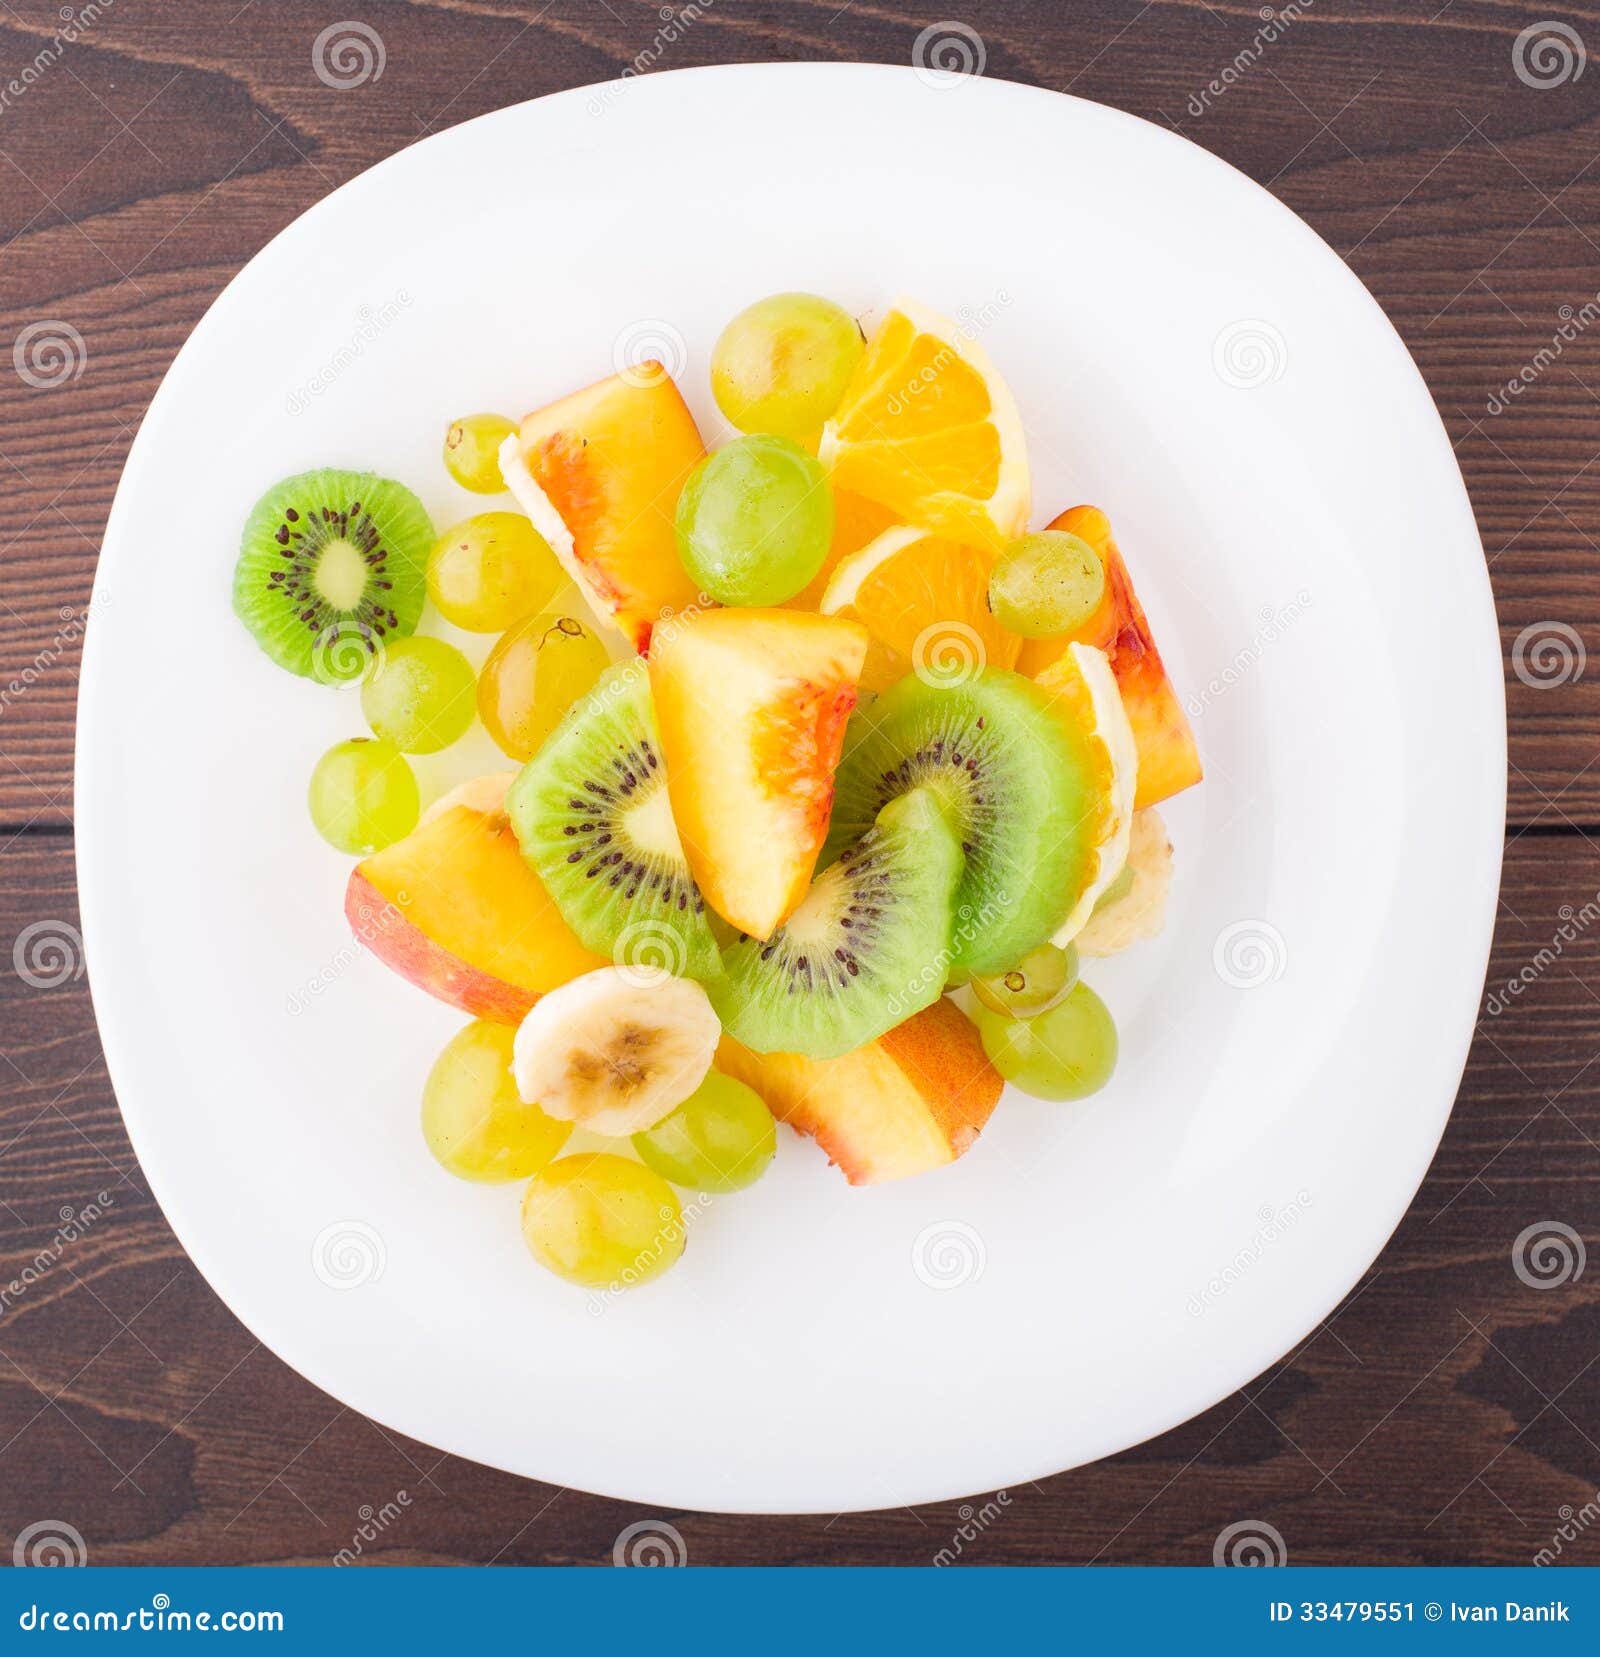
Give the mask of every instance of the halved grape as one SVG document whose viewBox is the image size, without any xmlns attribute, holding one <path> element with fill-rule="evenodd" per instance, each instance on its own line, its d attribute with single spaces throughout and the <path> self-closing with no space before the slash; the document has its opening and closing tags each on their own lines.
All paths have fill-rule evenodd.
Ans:
<svg viewBox="0 0 1600 1657">
<path fill-rule="evenodd" d="M 341 851 L 363 856 L 399 840 L 415 828 L 420 812 L 420 797 L 415 777 L 401 753 L 387 741 L 356 737 L 327 750 L 314 768 L 308 790 L 308 806 L 314 825 L 325 840 Z"/>
<path fill-rule="evenodd" d="M 786 438 L 754 434 L 734 441 L 702 460 L 685 484 L 676 511 L 677 546 L 686 571 L 705 592 L 725 605 L 777 606 L 801 591 L 819 572 L 832 539 L 834 516 L 832 489 L 819 462 Z"/>
<path fill-rule="evenodd" d="M 655 1126 L 632 1137 L 633 1147 L 644 1163 L 675 1185 L 715 1195 L 740 1190 L 754 1183 L 765 1171 L 775 1152 L 776 1129 L 773 1117 L 761 1098 L 749 1086 L 714 1070 L 708 1073 L 698 1089 Z"/>
<path fill-rule="evenodd" d="M 981 1008 L 977 1022 L 985 1052 L 1000 1075 L 1037 1099 L 1076 1100 L 1094 1093 L 1112 1077 L 1119 1051 L 1115 1024 L 1101 999 L 1080 980 L 1062 1001 L 1032 1019 L 1012 1018 Z"/>
<path fill-rule="evenodd" d="M 990 608 L 1003 627 L 1024 638 L 1055 637 L 1081 626 L 1097 609 L 1104 593 L 1105 569 L 1096 551 L 1081 537 L 1062 531 L 1043 531 L 1022 536 L 1002 550 L 991 574 L 988 591 Z"/>
<path fill-rule="evenodd" d="M 1032 1018 L 1054 1006 L 1066 997 L 1078 980 L 1079 962 L 1077 949 L 1070 942 L 1065 949 L 1046 942 L 1032 950 L 1013 967 L 1002 973 L 987 975 L 974 975 L 971 982 L 974 993 L 985 1006 L 1009 1018 Z"/>
<path fill-rule="evenodd" d="M 610 1153 L 585 1153 L 556 1159 L 530 1181 L 521 1210 L 523 1234 L 536 1259 L 557 1275 L 582 1286 L 620 1289 L 646 1283 L 666 1272 L 682 1253 L 685 1237 L 681 1206 L 671 1186 L 656 1171 Z"/>
<path fill-rule="evenodd" d="M 515 422 L 496 414 L 473 414 L 453 421 L 447 430 L 442 451 L 446 468 L 458 484 L 475 493 L 489 494 L 503 491 L 506 487 L 498 464 L 498 451 L 505 438 L 517 429 Z"/>
<path fill-rule="evenodd" d="M 611 660 L 593 630 L 569 615 L 539 614 L 526 618 L 502 637 L 485 663 L 478 684 L 478 709 L 486 730 L 507 756 L 523 762 L 531 759 L 574 702 L 589 692 Z"/>
<path fill-rule="evenodd" d="M 363 684 L 361 696 L 363 712 L 376 735 L 406 753 L 434 753 L 459 739 L 473 718 L 475 679 L 471 665 L 460 651 L 440 639 L 413 636 L 386 646 L 377 669 Z"/>
<path fill-rule="evenodd" d="M 428 595 L 447 620 L 470 632 L 499 632 L 547 606 L 567 579 L 553 551 L 527 518 L 516 512 L 490 512 L 475 515 L 453 526 L 437 539 L 429 556 L 426 576 Z"/>
<path fill-rule="evenodd" d="M 814 449 L 825 421 L 832 415 L 865 349 L 857 321 L 833 301 L 806 293 L 782 293 L 757 301 L 733 318 L 716 341 L 711 362 L 712 391 L 719 407 L 734 426 L 745 433 L 773 433 Z"/>
<path fill-rule="evenodd" d="M 526 1177 L 545 1167 L 565 1145 L 573 1124 L 549 1118 L 537 1105 L 524 1104 L 510 1075 L 515 1027 L 477 1019 L 458 1032 L 441 1052 L 424 1086 L 421 1126 L 429 1149 L 444 1168 L 462 1179 L 496 1184 Z"/>
</svg>

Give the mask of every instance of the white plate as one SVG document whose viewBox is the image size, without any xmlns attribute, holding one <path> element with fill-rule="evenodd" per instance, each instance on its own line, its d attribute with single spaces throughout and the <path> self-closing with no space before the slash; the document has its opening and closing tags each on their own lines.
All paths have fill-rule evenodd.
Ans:
<svg viewBox="0 0 1600 1657">
<path fill-rule="evenodd" d="M 98 571 L 80 703 L 78 865 L 96 1005 L 115 1088 L 142 1165 L 177 1235 L 230 1308 L 284 1360 L 346 1404 L 424 1442 L 516 1473 L 654 1504 L 724 1510 L 830 1511 L 933 1500 L 1038 1478 L 1156 1435 L 1230 1393 L 1315 1329 L 1379 1252 L 1427 1168 L 1459 1082 L 1486 958 L 1501 852 L 1505 725 L 1497 635 L 1477 534 L 1452 453 L 1421 379 L 1377 305 L 1315 234 L 1245 177 L 1166 131 L 1093 104 L 984 79 L 942 85 L 891 67 L 778 65 L 656 75 L 550 97 L 473 121 L 391 158 L 303 215 L 248 265 L 193 333 L 150 408 L 119 490 Z M 1013 387 L 1029 428 L 1038 521 L 1080 499 L 1108 508 L 1180 694 L 1194 699 L 1207 782 L 1170 806 L 1178 882 L 1165 936 L 1089 973 L 1119 1019 L 1123 1059 L 1112 1087 L 1070 1108 L 1009 1095 L 966 1160 L 903 1186 L 857 1191 L 792 1135 L 761 1187 L 710 1206 L 681 1265 L 655 1286 L 602 1307 L 533 1266 L 518 1235 L 516 1190 L 462 1186 L 432 1165 L 415 1121 L 425 1069 L 460 1019 L 352 948 L 340 910 L 347 863 L 317 841 L 302 801 L 316 755 L 362 726 L 355 698 L 284 676 L 258 652 L 228 610 L 239 522 L 267 484 L 318 463 L 373 469 L 410 481 L 442 524 L 481 505 L 452 488 L 438 460 L 446 420 L 479 407 L 518 413 L 611 371 L 616 354 L 688 352 L 681 383 L 709 436 L 724 432 L 707 392 L 706 358 L 721 323 L 751 298 L 782 288 L 816 289 L 864 312 L 902 290 L 968 320 Z M 426 782 L 469 768 L 453 755 Z"/>
</svg>

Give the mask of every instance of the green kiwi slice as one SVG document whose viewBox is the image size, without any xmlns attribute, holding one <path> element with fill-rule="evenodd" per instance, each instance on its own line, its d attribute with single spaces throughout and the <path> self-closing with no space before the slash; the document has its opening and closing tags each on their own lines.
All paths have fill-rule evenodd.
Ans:
<svg viewBox="0 0 1600 1657">
<path fill-rule="evenodd" d="M 425 595 L 425 568 L 435 532 L 418 497 L 399 483 L 372 474 L 322 468 L 284 479 L 260 498 L 245 522 L 233 588 L 234 611 L 270 658 L 291 673 L 337 684 L 362 677 L 384 640 L 411 635 L 420 617 Z"/>
<path fill-rule="evenodd" d="M 914 788 L 934 790 L 957 827 L 965 866 L 958 889 L 950 944 L 952 981 L 1006 970 L 1057 931 L 1081 888 L 1097 814 L 1089 749 L 1070 734 L 1040 688 L 1019 674 L 990 668 L 958 685 L 936 686 L 909 675 L 852 718 L 838 772 L 824 864 L 860 836 L 889 801 Z"/>
<path fill-rule="evenodd" d="M 724 953 L 725 979 L 707 989 L 727 1032 L 754 1051 L 795 1053 L 818 1059 L 838 1057 L 862 1046 L 938 999 L 945 985 L 953 899 L 964 865 L 954 828 L 932 790 L 915 788 L 887 803 L 873 825 L 818 877 L 792 916 L 766 941 L 742 937 Z"/>
<path fill-rule="evenodd" d="M 689 870 L 672 815 L 646 666 L 637 659 L 608 668 L 589 695 L 573 707 L 519 774 L 507 794 L 506 809 L 523 856 L 537 872 L 569 926 L 587 948 L 625 964 L 660 967 L 677 975 L 707 981 L 720 975 L 720 957 L 708 908 Z"/>
</svg>

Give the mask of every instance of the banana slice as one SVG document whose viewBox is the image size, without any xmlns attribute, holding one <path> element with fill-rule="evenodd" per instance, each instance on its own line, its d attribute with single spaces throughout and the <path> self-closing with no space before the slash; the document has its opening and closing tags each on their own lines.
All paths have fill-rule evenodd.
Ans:
<svg viewBox="0 0 1600 1657">
<path fill-rule="evenodd" d="M 1101 957 L 1115 954 L 1137 942 L 1152 938 L 1162 930 L 1173 870 L 1173 851 L 1160 815 L 1151 807 L 1133 815 L 1127 866 L 1134 876 L 1130 891 L 1092 916 L 1073 941 L 1084 956 Z"/>
<path fill-rule="evenodd" d="M 703 989 L 696 983 L 651 967 L 613 966 L 593 970 L 543 995 L 526 1015 L 514 1038 L 512 1071 L 520 1097 L 556 1119 L 575 1122 L 602 1135 L 621 1137 L 653 1127 L 700 1085 L 710 1067 L 722 1028 Z"/>
</svg>

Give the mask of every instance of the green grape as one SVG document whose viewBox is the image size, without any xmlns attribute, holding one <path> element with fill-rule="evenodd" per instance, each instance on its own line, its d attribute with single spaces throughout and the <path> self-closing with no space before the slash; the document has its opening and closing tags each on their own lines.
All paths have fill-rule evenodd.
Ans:
<svg viewBox="0 0 1600 1657">
<path fill-rule="evenodd" d="M 518 429 L 513 421 L 497 414 L 474 414 L 456 420 L 448 427 L 443 446 L 444 463 L 452 478 L 463 487 L 474 493 L 489 494 L 501 492 L 506 488 L 498 462 L 498 451 L 505 438 Z"/>
<path fill-rule="evenodd" d="M 1077 948 L 1071 942 L 1063 949 L 1047 942 L 1026 954 L 1014 967 L 1000 974 L 974 976 L 971 981 L 974 993 L 984 1006 L 1009 1018 L 1032 1018 L 1064 1000 L 1079 978 L 1079 958 Z"/>
<path fill-rule="evenodd" d="M 536 1258 L 555 1274 L 581 1286 L 623 1288 L 645 1283 L 664 1273 L 682 1253 L 685 1237 L 681 1206 L 671 1186 L 656 1171 L 610 1153 L 585 1153 L 556 1159 L 531 1180 L 523 1201 L 521 1218 L 525 1240 Z"/>
<path fill-rule="evenodd" d="M 831 544 L 834 515 L 832 491 L 820 463 L 786 438 L 765 435 L 739 437 L 701 462 L 685 484 L 676 509 L 677 546 L 684 566 L 697 585 L 723 604 L 764 607 L 779 605 L 801 591 L 818 574 Z"/>
<path fill-rule="evenodd" d="M 978 1015 L 978 1026 L 985 1052 L 1000 1075 L 1034 1097 L 1051 1100 L 1076 1100 L 1094 1093 L 1112 1077 L 1119 1051 L 1115 1026 L 1102 1000 L 1080 980 L 1062 1001 L 1032 1019 L 1010 1018 L 983 1008 Z"/>
<path fill-rule="evenodd" d="M 1104 889 L 1096 901 L 1092 912 L 1097 914 L 1124 898 L 1132 891 L 1134 880 L 1134 871 L 1131 863 L 1127 863 L 1112 882 Z"/>
<path fill-rule="evenodd" d="M 551 1119 L 538 1106 L 522 1103 L 510 1074 L 516 1027 L 478 1020 L 463 1027 L 443 1049 L 424 1086 L 421 1123 L 428 1148 L 443 1167 L 464 1180 L 498 1183 L 524 1178 L 544 1168 L 561 1149 L 572 1132 L 572 1123 Z"/>
<path fill-rule="evenodd" d="M 543 614 L 528 617 L 501 637 L 486 661 L 478 681 L 477 706 L 486 731 L 508 757 L 524 762 L 531 759 L 574 702 L 591 690 L 611 658 L 592 630 L 572 617 Z"/>
<path fill-rule="evenodd" d="M 490 512 L 475 515 L 453 526 L 438 538 L 430 553 L 426 574 L 427 594 L 447 620 L 469 632 L 500 632 L 548 604 L 567 579 L 553 551 L 527 518 L 516 512 Z"/>
<path fill-rule="evenodd" d="M 374 734 L 406 753 L 435 753 L 458 739 L 471 723 L 475 704 L 475 675 L 463 653 L 447 643 L 434 638 L 414 636 L 395 641 L 384 649 L 377 669 L 362 685 L 362 710 Z"/>
<path fill-rule="evenodd" d="M 988 589 L 989 607 L 1004 628 L 1024 638 L 1045 638 L 1076 630 L 1093 615 L 1102 600 L 1105 581 L 1104 565 L 1092 547 L 1080 537 L 1061 531 L 1043 531 L 1022 536 L 1003 549 L 992 571 Z"/>
<path fill-rule="evenodd" d="M 341 851 L 365 856 L 404 837 L 415 827 L 421 810 L 416 779 L 402 754 L 389 742 L 358 737 L 337 745 L 326 752 L 314 768 L 308 790 L 308 805 L 313 824 L 324 839 Z"/>
<path fill-rule="evenodd" d="M 834 302 L 806 293 L 784 293 L 765 298 L 744 309 L 725 327 L 714 348 L 711 363 L 712 394 L 723 413 L 740 432 L 777 434 L 814 450 L 823 425 L 836 408 L 865 348 L 856 320 Z"/>
<path fill-rule="evenodd" d="M 632 1136 L 634 1149 L 646 1165 L 678 1186 L 714 1195 L 745 1189 L 762 1175 L 776 1151 L 776 1129 L 773 1117 L 760 1097 L 747 1085 L 714 1070 L 708 1073 L 700 1087 L 653 1128 Z"/>
</svg>

